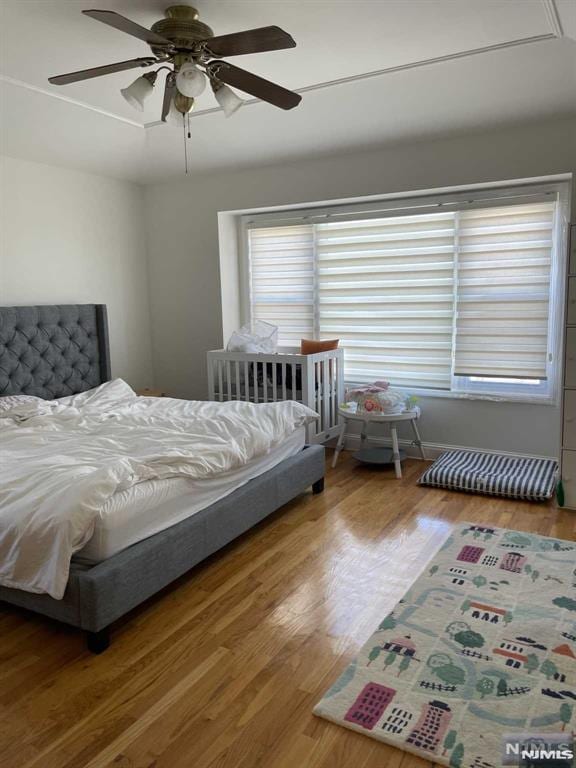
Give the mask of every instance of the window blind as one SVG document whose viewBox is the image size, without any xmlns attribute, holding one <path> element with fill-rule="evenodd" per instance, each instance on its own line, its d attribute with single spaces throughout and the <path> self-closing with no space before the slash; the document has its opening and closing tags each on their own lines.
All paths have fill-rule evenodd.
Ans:
<svg viewBox="0 0 576 768">
<path fill-rule="evenodd" d="M 454 239 L 454 213 L 435 213 L 431 214 L 316 224 L 318 275 L 319 329 L 321 338 L 340 338 L 345 354 L 346 378 L 352 381 L 367 383 L 383 377 L 396 384 L 443 389 L 450 388 L 453 303 Z"/>
<path fill-rule="evenodd" d="M 549 302 L 553 238 L 554 202 L 461 211 L 458 215 L 457 300 L 454 372 L 456 376 L 499 377 L 532 380 L 545 379 L 547 374 Z"/>
<path fill-rule="evenodd" d="M 338 338 L 345 351 L 345 374 L 347 381 L 362 383 L 384 378 L 401 387 L 465 391 L 473 379 L 545 381 L 550 369 L 549 318 L 552 311 L 557 195 L 546 191 L 505 200 L 469 200 L 448 209 L 441 203 L 424 211 L 358 213 L 338 217 L 327 214 L 302 222 L 250 221 L 248 227 L 251 317 L 278 325 L 281 346 L 298 346 L 301 338 Z"/>
<path fill-rule="evenodd" d="M 314 321 L 315 312 L 314 289 L 315 256 L 314 251 L 314 231 L 311 225 L 249 229 L 251 316 L 253 320 L 261 320 L 279 326 L 279 346 L 299 346 L 301 338 L 315 338 Z"/>
</svg>

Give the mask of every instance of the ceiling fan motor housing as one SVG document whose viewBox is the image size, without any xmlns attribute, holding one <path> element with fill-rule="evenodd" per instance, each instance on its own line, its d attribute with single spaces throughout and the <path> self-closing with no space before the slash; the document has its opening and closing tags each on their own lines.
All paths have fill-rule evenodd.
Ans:
<svg viewBox="0 0 576 768">
<path fill-rule="evenodd" d="M 166 17 L 152 25 L 151 30 L 171 41 L 177 49 L 185 51 L 192 50 L 197 42 L 214 36 L 213 30 L 206 24 L 198 20 L 198 12 L 194 7 L 186 5 L 175 5 L 167 8 L 165 12 Z M 151 49 L 155 54 L 160 56 L 165 55 L 165 50 L 152 44 Z"/>
</svg>

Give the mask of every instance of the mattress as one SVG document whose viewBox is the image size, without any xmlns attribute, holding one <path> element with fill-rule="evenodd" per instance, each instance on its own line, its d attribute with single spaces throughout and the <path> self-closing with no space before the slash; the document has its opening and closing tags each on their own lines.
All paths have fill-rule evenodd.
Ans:
<svg viewBox="0 0 576 768">
<path fill-rule="evenodd" d="M 99 513 L 91 539 L 74 557 L 74 562 L 81 564 L 94 564 L 107 559 L 130 546 L 164 530 L 193 515 L 233 492 L 250 480 L 271 469 L 282 461 L 300 452 L 305 444 L 306 429 L 301 426 L 284 441 L 276 445 L 266 454 L 255 459 L 243 466 L 226 473 L 205 479 L 190 479 L 182 477 L 142 482 L 114 495 Z"/>
<path fill-rule="evenodd" d="M 445 452 L 426 471 L 419 480 L 417 484 L 447 489 L 480 493 L 508 498 L 541 501 L 551 498 L 554 492 L 558 473 L 558 463 L 552 459 L 524 458 L 460 450 Z"/>
</svg>

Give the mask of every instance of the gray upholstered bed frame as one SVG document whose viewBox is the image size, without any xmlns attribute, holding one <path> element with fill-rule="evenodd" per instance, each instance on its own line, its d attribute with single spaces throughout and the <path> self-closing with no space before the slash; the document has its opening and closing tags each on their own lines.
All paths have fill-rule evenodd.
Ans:
<svg viewBox="0 0 576 768">
<path fill-rule="evenodd" d="M 150 597 L 311 486 L 315 493 L 322 492 L 324 484 L 324 447 L 314 445 L 287 459 L 222 499 L 189 518 L 120 552 L 109 559 L 91 567 L 72 563 L 67 588 L 63 599 L 59 601 L 47 596 L 0 586 L 0 600 L 50 617 L 88 631 L 88 649 L 99 654 L 108 647 L 110 624 Z M 34 307 L 0 307 L 0 395 L 29 394 L 51 399 L 87 390 L 111 378 L 106 307 L 102 305 L 51 305 Z"/>
</svg>

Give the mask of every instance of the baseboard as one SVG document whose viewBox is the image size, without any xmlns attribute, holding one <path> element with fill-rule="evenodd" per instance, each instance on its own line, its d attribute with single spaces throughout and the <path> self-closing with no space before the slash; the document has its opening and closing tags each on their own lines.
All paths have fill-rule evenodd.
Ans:
<svg viewBox="0 0 576 768">
<path fill-rule="evenodd" d="M 450 450 L 479 451 L 486 453 L 495 454 L 519 458 L 528 458 L 545 459 L 554 458 L 558 461 L 557 457 L 552 457 L 476 447 L 435 443 L 423 441 L 422 445 L 426 454 L 427 460 L 435 460 L 443 453 Z M 411 458 L 416 458 L 421 460 L 419 449 L 408 439 L 398 439 L 399 445 Z M 359 449 L 360 445 L 360 435 L 356 434 L 346 434 L 345 450 L 355 451 Z M 388 437 L 372 437 L 368 436 L 367 443 L 387 447 L 391 447 L 391 439 Z M 328 445 L 333 445 L 331 441 Z"/>
</svg>

